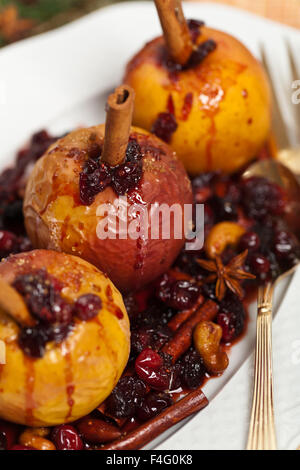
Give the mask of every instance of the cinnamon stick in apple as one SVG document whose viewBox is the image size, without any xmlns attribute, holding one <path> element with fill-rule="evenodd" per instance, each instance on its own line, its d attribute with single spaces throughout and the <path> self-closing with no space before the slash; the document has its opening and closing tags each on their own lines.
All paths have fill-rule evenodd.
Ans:
<svg viewBox="0 0 300 470">
<path fill-rule="evenodd" d="M 139 450 L 152 440 L 165 431 L 177 423 L 191 415 L 199 411 L 208 405 L 208 400 L 200 388 L 199 388 L 194 391 L 189 393 L 183 398 L 163 411 L 157 416 L 148 421 L 120 439 L 102 447 L 101 450 Z"/>
<path fill-rule="evenodd" d="M 155 4 L 163 31 L 166 43 L 169 53 L 175 62 L 182 65 L 186 64 L 193 50 L 193 46 L 188 26 L 182 10 L 181 0 L 155 0 Z"/>
<path fill-rule="evenodd" d="M 217 304 L 213 301 L 209 299 L 186 321 L 183 323 L 175 333 L 175 335 L 166 343 L 162 349 L 162 352 L 166 353 L 172 356 L 173 363 L 175 363 L 181 355 L 185 353 L 191 345 L 192 339 L 193 330 L 198 323 L 202 321 L 208 321 L 213 320 L 217 313 L 219 308 Z"/>
<path fill-rule="evenodd" d="M 102 157 L 102 161 L 109 163 L 112 167 L 120 164 L 124 161 L 130 133 L 130 127 L 132 122 L 132 118 L 134 102 L 134 91 L 129 85 L 121 85 L 108 97 L 106 110 L 107 114 L 106 118 L 104 144 Z"/>
</svg>

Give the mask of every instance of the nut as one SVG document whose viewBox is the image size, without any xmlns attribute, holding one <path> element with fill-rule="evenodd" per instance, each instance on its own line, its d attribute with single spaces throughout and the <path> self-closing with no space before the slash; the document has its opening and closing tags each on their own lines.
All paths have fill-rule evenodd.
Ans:
<svg viewBox="0 0 300 470">
<path fill-rule="evenodd" d="M 241 237 L 245 232 L 245 228 L 236 223 L 232 222 L 222 222 L 215 225 L 211 230 L 206 240 L 205 247 L 206 254 L 211 258 L 214 258 L 222 253 L 228 245 L 236 245 Z"/>
<path fill-rule="evenodd" d="M 222 334 L 222 328 L 218 325 L 209 321 L 205 321 L 198 323 L 193 334 L 194 344 L 196 349 L 201 356 L 208 371 L 212 374 L 216 375 L 224 371 L 228 366 L 229 361 L 226 352 L 223 351 L 220 345 Z"/>
<path fill-rule="evenodd" d="M 20 444 L 27 447 L 32 447 L 38 450 L 57 450 L 53 443 L 49 440 L 44 438 L 49 434 L 49 429 L 42 427 L 40 428 L 28 428 L 20 435 L 19 440 Z"/>
</svg>

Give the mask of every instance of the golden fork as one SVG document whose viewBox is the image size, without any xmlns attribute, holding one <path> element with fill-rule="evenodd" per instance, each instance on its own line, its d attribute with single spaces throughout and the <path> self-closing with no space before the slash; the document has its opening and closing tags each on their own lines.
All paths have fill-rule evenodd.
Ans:
<svg viewBox="0 0 300 470">
<path fill-rule="evenodd" d="M 273 392 L 272 351 L 272 304 L 273 294 L 276 283 L 289 274 L 296 268 L 298 264 L 290 270 L 284 273 L 273 282 L 269 282 L 259 288 L 258 296 L 257 331 L 255 355 L 253 400 L 247 447 L 248 450 L 276 450 L 277 446 L 274 415 Z M 294 174 L 287 168 L 276 160 L 265 160 L 254 163 L 244 174 L 245 178 L 256 175 L 264 176 L 283 187 L 289 192 L 296 202 L 291 207 L 292 213 L 286 217 L 288 223 L 295 221 L 293 229 L 299 231 L 300 205 L 300 187 Z M 273 116 L 272 129 L 280 145 L 288 147 L 288 138 L 276 94 L 272 85 L 273 97 Z M 261 48 L 263 62 L 272 84 L 272 79 L 269 71 L 263 47 Z M 300 113 L 299 115 L 299 128 L 300 126 Z"/>
</svg>

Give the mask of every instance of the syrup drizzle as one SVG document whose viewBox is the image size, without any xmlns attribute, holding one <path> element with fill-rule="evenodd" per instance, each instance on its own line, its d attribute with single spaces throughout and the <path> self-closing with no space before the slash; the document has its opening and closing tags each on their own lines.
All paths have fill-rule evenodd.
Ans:
<svg viewBox="0 0 300 470">
<path fill-rule="evenodd" d="M 74 404 L 73 393 L 74 395 L 75 388 L 73 374 L 73 370 L 71 354 L 67 342 L 65 342 L 64 347 L 64 353 L 63 353 L 65 360 L 65 371 L 66 391 L 67 403 L 69 408 L 68 412 L 66 416 L 66 420 L 68 420 L 72 416 L 72 412 Z"/>
</svg>

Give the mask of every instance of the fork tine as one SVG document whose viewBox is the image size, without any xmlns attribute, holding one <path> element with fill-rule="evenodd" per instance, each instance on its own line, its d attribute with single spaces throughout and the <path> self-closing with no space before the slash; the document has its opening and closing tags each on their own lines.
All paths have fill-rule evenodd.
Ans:
<svg viewBox="0 0 300 470">
<path fill-rule="evenodd" d="M 286 44 L 288 55 L 291 70 L 292 74 L 292 80 L 295 81 L 300 79 L 300 73 L 295 61 L 294 56 L 290 42 L 286 39 Z M 292 105 L 294 118 L 295 118 L 297 133 L 298 143 L 300 143 L 300 105 Z"/>
<path fill-rule="evenodd" d="M 266 54 L 265 49 L 262 43 L 260 45 L 261 60 L 266 72 L 268 76 L 271 87 L 272 105 L 272 132 L 274 136 L 279 149 L 289 148 L 289 138 L 286 129 L 286 125 L 283 118 L 276 92 L 273 82 L 271 72 L 268 64 L 266 58 Z"/>
</svg>

